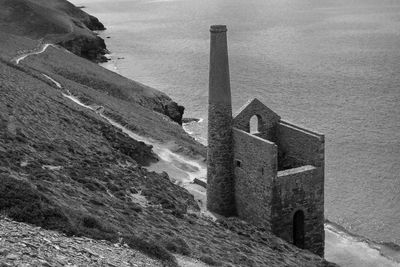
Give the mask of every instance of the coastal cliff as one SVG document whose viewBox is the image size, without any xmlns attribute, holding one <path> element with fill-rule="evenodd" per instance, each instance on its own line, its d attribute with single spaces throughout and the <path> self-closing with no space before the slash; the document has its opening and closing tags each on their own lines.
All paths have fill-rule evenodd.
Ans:
<svg viewBox="0 0 400 267">
<path fill-rule="evenodd" d="M 214 220 L 204 215 L 193 195 L 176 183 L 175 177 L 150 171 L 149 166 L 162 160 L 153 147 L 136 139 L 112 125 L 110 119 L 141 136 L 145 136 L 159 142 L 168 143 L 169 149 L 201 162 L 206 154 L 205 147 L 198 143 L 178 125 L 183 109 L 163 93 L 109 71 L 58 46 L 40 42 L 47 37 L 38 32 L 27 33 L 21 25 L 13 34 L 3 19 L 0 29 L 1 44 L 0 68 L 0 213 L 14 220 L 61 232 L 68 236 L 82 236 L 107 241 L 142 252 L 165 266 L 178 266 L 182 256 L 198 259 L 210 266 L 335 266 L 318 256 L 289 244 L 269 232 L 246 223 L 236 218 L 221 218 Z M 3 218 L 0 223 L 8 231 L 13 231 L 13 224 Z M 54 237 L 54 242 L 63 238 L 47 232 L 39 232 Z M 34 3 L 60 3 L 65 1 L 49 1 L 41 0 Z M 17 0 L 31 8 L 34 2 Z M 32 21 L 41 20 L 35 12 Z M 15 254 L 6 264 L 13 261 L 19 256 Z M 18 12 L 5 8 L 1 12 Z M 10 25 L 20 25 L 15 19 Z M 27 227 L 28 232 L 40 233 Z M 74 244 L 76 238 L 66 240 Z M 96 242 L 96 248 L 103 243 Z M 12 253 L 2 251 L 8 256 Z M 47 14 L 46 20 L 53 15 Z M 174 121 L 173 116 L 180 117 Z"/>
<path fill-rule="evenodd" d="M 36 46 L 48 43 L 59 45 L 78 56 L 88 59 L 95 62 L 103 62 L 107 60 L 104 55 L 108 52 L 104 40 L 97 35 L 94 31 L 105 30 L 104 25 L 96 18 L 88 14 L 67 1 L 63 0 L 56 0 L 52 1 L 42 0 L 4 0 L 0 2 L 0 30 L 4 42 L 3 46 L 10 46 L 11 50 L 19 48 L 11 45 L 9 39 L 13 39 L 17 36 L 31 39 L 37 41 Z M 147 97 L 143 102 L 144 96 L 137 99 L 129 98 L 132 100 L 152 108 L 154 110 L 166 115 L 179 124 L 182 124 L 182 118 L 184 111 L 184 107 L 179 105 L 173 101 L 166 95 L 151 88 L 153 92 L 153 96 Z M 135 90 L 146 91 L 148 87 L 131 81 L 131 86 Z M 129 88 L 118 88 L 120 97 L 126 97 L 121 91 L 133 91 Z M 107 81 L 110 84 L 118 78 L 112 78 Z M 14 51 L 14 55 L 22 51 Z M 75 72 L 81 72 L 75 67 Z M 12 37 L 4 35 L 6 34 L 12 35 Z M 98 82 L 104 85 L 103 81 Z M 115 85 L 113 91 L 115 93 Z"/>
<path fill-rule="evenodd" d="M 1 31 L 54 43 L 59 44 L 75 54 L 97 62 L 106 61 L 104 55 L 107 51 L 106 46 L 103 39 L 96 35 L 93 31 L 101 30 L 105 29 L 104 25 L 96 18 L 86 13 L 79 8 L 68 2 L 63 0 L 46 1 L 44 0 L 5 0 L 0 3 L 0 29 Z"/>
</svg>

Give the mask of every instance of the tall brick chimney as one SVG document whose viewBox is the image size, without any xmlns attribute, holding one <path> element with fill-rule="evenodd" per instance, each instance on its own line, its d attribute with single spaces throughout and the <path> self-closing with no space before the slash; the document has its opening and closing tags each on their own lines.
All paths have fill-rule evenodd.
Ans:
<svg viewBox="0 0 400 267">
<path fill-rule="evenodd" d="M 227 30 L 225 25 L 214 25 L 210 27 L 211 36 L 210 49 L 209 93 L 208 124 L 208 143 L 207 166 L 207 208 L 211 211 L 226 216 L 235 215 L 233 160 L 232 116 L 232 112 L 229 71 L 227 43 L 227 39 L 226 34 Z"/>
</svg>

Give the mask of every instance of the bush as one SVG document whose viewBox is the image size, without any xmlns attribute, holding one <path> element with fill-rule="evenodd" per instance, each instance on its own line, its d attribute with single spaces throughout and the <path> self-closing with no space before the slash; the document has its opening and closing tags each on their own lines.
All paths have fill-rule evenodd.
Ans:
<svg viewBox="0 0 400 267">
<path fill-rule="evenodd" d="M 39 221 L 43 220 L 42 205 L 43 200 L 41 194 L 33 189 L 30 184 L 24 181 L 18 180 L 7 175 L 0 175 L 0 210 L 5 212 L 11 217 L 19 221 Z"/>
<path fill-rule="evenodd" d="M 151 240 L 147 241 L 141 238 L 134 236 L 124 236 L 123 238 L 123 242 L 124 242 L 132 248 L 138 250 L 151 257 L 162 261 L 164 265 L 164 266 L 171 267 L 177 267 L 179 266 L 177 262 L 175 257 L 163 247 L 161 245 L 154 243 L 157 241 L 153 241 Z"/>
<path fill-rule="evenodd" d="M 68 219 L 58 206 L 54 205 L 40 192 L 31 186 L 28 182 L 16 179 L 6 175 L 0 175 L 0 211 L 4 212 L 5 214 L 16 221 L 25 222 L 41 226 L 48 229 L 64 229 L 70 232 L 72 227 Z"/>
<path fill-rule="evenodd" d="M 200 258 L 200 260 L 209 265 L 214 266 L 221 266 L 221 263 L 220 262 L 215 260 L 210 256 L 206 255 L 202 255 Z"/>
<path fill-rule="evenodd" d="M 185 240 L 179 237 L 171 237 L 163 241 L 164 247 L 171 252 L 176 253 L 187 256 L 190 256 L 191 252 L 191 250 Z"/>
<path fill-rule="evenodd" d="M 89 216 L 85 216 L 84 218 L 83 216 L 82 223 L 83 221 L 83 226 L 89 228 L 95 228 L 100 229 L 102 228 L 100 223 L 96 218 Z"/>
<path fill-rule="evenodd" d="M 0 175 L 0 212 L 17 221 L 29 223 L 51 230 L 57 230 L 70 236 L 74 235 L 79 236 L 86 236 L 95 239 L 101 239 L 116 242 L 118 239 L 115 229 L 109 225 L 100 221 L 95 217 L 91 215 L 84 215 L 79 211 L 66 209 L 57 205 L 45 197 L 45 195 L 33 187 L 29 182 L 13 178 L 7 175 Z M 40 186 L 41 192 L 46 187 Z"/>
</svg>

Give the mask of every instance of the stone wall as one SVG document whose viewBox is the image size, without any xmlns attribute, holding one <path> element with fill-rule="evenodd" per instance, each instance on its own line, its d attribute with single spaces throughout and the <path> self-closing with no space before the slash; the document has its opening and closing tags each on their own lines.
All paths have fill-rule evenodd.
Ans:
<svg viewBox="0 0 400 267">
<path fill-rule="evenodd" d="M 277 172 L 277 148 L 275 144 L 266 140 L 260 138 L 238 129 L 233 127 L 234 147 L 235 196 L 237 213 L 239 217 L 257 226 L 270 230 L 272 191 L 272 184 Z"/>
<path fill-rule="evenodd" d="M 307 249 L 323 257 L 324 253 L 324 180 L 318 173 L 318 168 L 309 165 L 293 169 L 278 172 L 278 176 L 273 189 L 272 218 L 273 223 L 272 228 L 273 233 L 287 241 L 293 243 L 293 218 L 296 211 L 300 210 L 304 212 L 304 249 Z"/>
<path fill-rule="evenodd" d="M 237 112 L 234 118 L 234 127 L 247 132 L 250 132 L 250 119 L 255 115 L 258 119 L 258 131 L 257 136 L 268 140 L 274 142 L 276 141 L 277 127 L 280 117 L 274 112 L 267 107 L 261 102 L 257 98 L 250 101 Z"/>
<path fill-rule="evenodd" d="M 207 165 L 207 208 L 212 211 L 225 216 L 235 215 L 234 185 L 233 166 L 233 149 L 232 126 L 231 107 L 229 103 L 216 103 L 218 104 L 209 103 L 208 126 L 208 142 Z"/>
<path fill-rule="evenodd" d="M 284 121 L 279 122 L 277 132 L 277 143 L 279 150 L 279 164 L 287 167 L 280 169 L 284 169 L 303 166 L 306 165 L 311 165 L 319 168 L 323 173 L 324 165 L 324 137 L 323 135 L 292 124 Z"/>
<path fill-rule="evenodd" d="M 274 198 L 273 207 L 274 221 L 273 232 L 287 241 L 292 242 L 293 236 L 293 216 L 297 209 L 301 209 L 305 215 L 305 248 L 321 256 L 324 254 L 324 156 L 324 136 L 320 134 L 284 121 L 281 121 L 278 126 L 277 137 L 277 142 L 279 149 L 279 168 L 284 169 L 302 166 L 302 167 L 278 172 L 278 177 L 274 189 Z"/>
</svg>

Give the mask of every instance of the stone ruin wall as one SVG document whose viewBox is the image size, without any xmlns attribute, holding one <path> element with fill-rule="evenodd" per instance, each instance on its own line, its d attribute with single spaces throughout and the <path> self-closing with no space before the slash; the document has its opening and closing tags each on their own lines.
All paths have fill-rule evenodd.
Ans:
<svg viewBox="0 0 400 267">
<path fill-rule="evenodd" d="M 244 108 L 238 111 L 234 119 L 234 127 L 242 130 L 246 132 L 250 132 L 250 121 L 253 116 L 257 116 L 258 120 L 258 132 L 256 135 L 264 139 L 268 140 L 272 142 L 276 142 L 276 127 L 281 118 L 278 115 L 269 109 L 257 99 L 253 99 L 252 101 L 247 104 Z"/>
<path fill-rule="evenodd" d="M 308 165 L 312 165 L 318 168 L 318 172 L 323 176 L 324 166 L 324 136 L 322 135 L 300 127 L 284 121 L 282 121 L 278 124 L 277 131 L 277 143 L 279 150 L 279 164 L 283 164 L 292 168 Z M 282 169 L 289 169 L 287 168 L 279 168 Z"/>
<path fill-rule="evenodd" d="M 324 256 L 324 230 L 323 181 L 318 175 L 317 169 L 312 166 L 308 165 L 302 167 L 278 172 L 278 176 L 273 190 L 272 227 L 272 233 L 293 244 L 293 220 L 295 212 L 299 210 L 304 211 L 304 248 L 309 250 L 316 254 Z"/>
<path fill-rule="evenodd" d="M 234 157 L 235 181 L 235 196 L 237 213 L 239 217 L 255 225 L 266 229 L 271 230 L 269 222 L 271 221 L 272 187 L 273 179 L 276 175 L 277 169 L 277 148 L 275 144 L 266 140 L 257 137 L 241 130 L 233 128 L 234 146 Z"/>
<path fill-rule="evenodd" d="M 292 243 L 293 217 L 294 213 L 299 209 L 303 211 L 305 216 L 305 248 L 321 256 L 324 254 L 324 136 L 299 127 L 286 122 L 281 122 L 278 127 L 278 146 L 285 156 L 286 163 L 293 166 L 302 166 L 295 169 L 290 169 L 278 172 L 278 175 L 274 189 L 273 212 L 273 233 Z"/>
<path fill-rule="evenodd" d="M 275 136 L 278 147 L 276 144 L 239 129 L 233 128 L 234 148 L 235 199 L 238 216 L 253 224 L 266 229 L 270 229 L 273 233 L 289 242 L 293 243 L 293 223 L 294 213 L 298 210 L 302 210 L 305 216 L 304 221 L 304 247 L 321 256 L 324 254 L 324 136 L 299 127 L 283 121 L 276 121 L 277 117 L 270 113 L 277 123 Z M 240 114 L 242 117 L 235 117 L 234 124 L 248 131 L 248 121 L 254 113 L 253 106 Z M 286 170 L 278 171 L 278 160 L 285 160 Z M 286 158 L 278 158 L 282 153 Z M 238 159 L 241 166 L 237 166 Z"/>
</svg>

